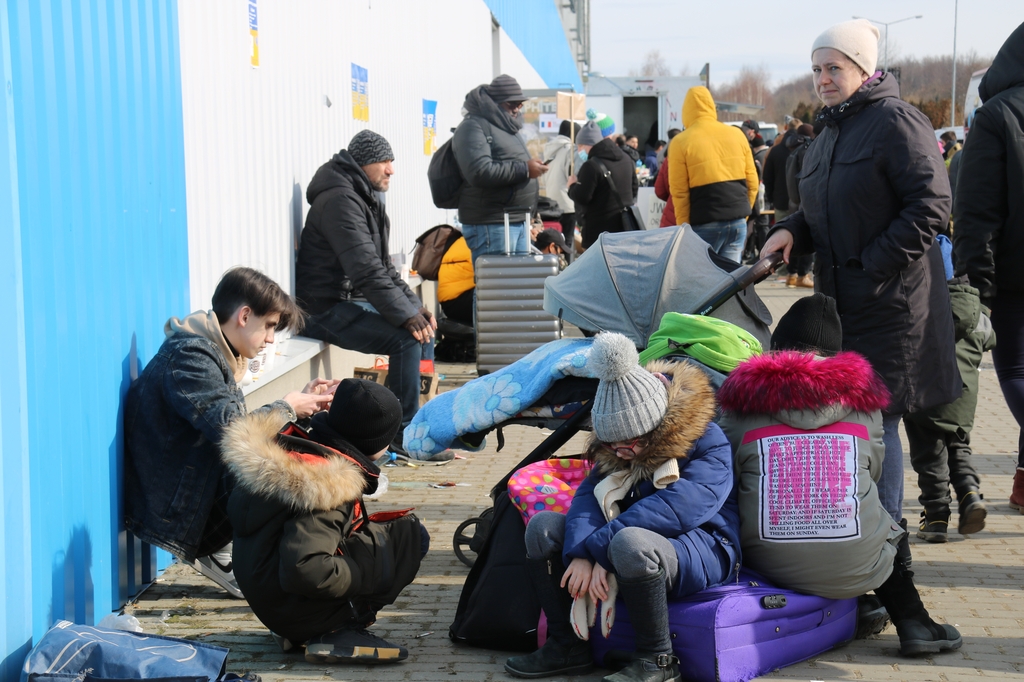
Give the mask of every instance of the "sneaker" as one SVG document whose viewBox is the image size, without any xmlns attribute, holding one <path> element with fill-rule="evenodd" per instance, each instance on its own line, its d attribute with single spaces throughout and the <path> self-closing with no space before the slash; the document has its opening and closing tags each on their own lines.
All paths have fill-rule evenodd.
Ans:
<svg viewBox="0 0 1024 682">
<path fill-rule="evenodd" d="M 207 556 L 198 558 L 193 565 L 202 574 L 227 591 L 234 599 L 246 599 L 237 583 L 233 574 L 233 569 L 231 549 L 230 543 L 223 548 Z"/>
<path fill-rule="evenodd" d="M 1013 509 L 1020 511 L 1024 514 L 1024 468 L 1017 468 L 1015 474 L 1013 481 L 1013 486 L 1009 501 L 1009 506 Z"/>
<path fill-rule="evenodd" d="M 786 286 L 789 288 L 794 288 L 797 286 L 798 278 L 797 274 L 789 274 L 786 280 Z"/>
<path fill-rule="evenodd" d="M 362 628 L 352 628 L 333 631 L 313 638 L 306 644 L 305 659 L 311 663 L 352 663 L 357 664 L 386 663 L 396 663 L 404 660 L 409 656 L 406 648 L 391 643 Z"/>
<path fill-rule="evenodd" d="M 947 540 L 947 535 L 950 513 L 948 510 L 929 513 L 926 511 L 922 511 L 917 537 L 931 543 L 945 543 Z"/>
<path fill-rule="evenodd" d="M 297 651 L 298 649 L 293 642 L 289 639 L 273 632 L 270 632 L 271 636 L 274 642 L 278 645 L 282 652 L 287 653 L 292 653 Z"/>
<path fill-rule="evenodd" d="M 958 516 L 958 531 L 962 536 L 977 533 L 984 529 L 987 515 L 987 509 L 982 496 L 978 491 L 973 490 L 959 497 Z"/>
<path fill-rule="evenodd" d="M 814 288 L 813 278 L 811 274 L 808 273 L 803 275 L 798 278 L 795 284 L 796 287 L 807 288 Z"/>
</svg>

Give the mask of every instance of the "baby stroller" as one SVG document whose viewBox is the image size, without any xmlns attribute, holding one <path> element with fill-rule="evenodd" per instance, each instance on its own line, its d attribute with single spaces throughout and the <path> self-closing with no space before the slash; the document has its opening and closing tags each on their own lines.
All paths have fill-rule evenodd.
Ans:
<svg viewBox="0 0 1024 682">
<path fill-rule="evenodd" d="M 673 311 L 712 316 L 734 323 L 749 332 L 766 348 L 770 339 L 771 316 L 751 285 L 764 279 L 782 259 L 775 253 L 752 266 L 742 266 L 717 256 L 688 226 L 635 233 L 602 234 L 597 243 L 561 274 L 545 281 L 545 310 L 580 327 L 586 335 L 606 330 L 623 333 L 642 349 L 666 312 Z M 504 445 L 502 428 L 518 424 L 554 430 L 552 434 L 496 484 L 490 495 L 494 501 L 505 495 L 509 477 L 522 466 L 550 457 L 580 430 L 589 430 L 590 400 L 596 392 L 597 380 L 570 376 L 555 382 L 540 399 L 508 420 L 460 437 L 463 442 L 476 447 L 490 431 L 497 431 L 499 451 Z M 493 507 L 459 525 L 453 537 L 453 550 L 462 563 L 472 567 L 486 540 L 494 513 Z M 725 376 L 702 365 L 716 389 Z"/>
<path fill-rule="evenodd" d="M 596 245 L 560 276 L 546 282 L 545 308 L 587 331 L 619 331 L 644 348 L 664 312 L 675 311 L 716 316 L 745 328 L 767 348 L 771 317 L 751 285 L 765 278 L 782 259 L 777 253 L 747 268 L 718 258 L 685 226 L 646 233 L 603 234 Z M 553 432 L 509 471 L 490 491 L 494 505 L 479 516 L 459 524 L 453 543 L 457 557 L 471 567 L 449 635 L 454 641 L 488 648 L 531 650 L 537 647 L 536 631 L 539 606 L 529 584 L 524 584 L 523 520 L 508 494 L 509 479 L 522 467 L 551 457 L 579 431 L 591 429 L 589 415 L 597 381 L 590 380 L 587 397 L 558 423 L 526 413 L 503 422 L 500 427 L 517 423 L 555 428 Z M 500 619 L 494 617 L 493 604 L 507 603 L 507 594 L 513 594 L 515 602 Z M 716 389 L 725 376 L 697 363 L 708 375 Z M 681 352 L 665 359 L 696 362 Z M 683 272 L 695 286 L 684 287 Z M 548 402 L 549 392 L 538 403 Z"/>
</svg>

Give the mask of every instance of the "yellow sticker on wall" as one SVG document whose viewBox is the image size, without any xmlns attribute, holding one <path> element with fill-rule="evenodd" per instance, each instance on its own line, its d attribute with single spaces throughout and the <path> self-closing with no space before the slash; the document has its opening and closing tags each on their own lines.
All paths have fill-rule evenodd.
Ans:
<svg viewBox="0 0 1024 682">
<path fill-rule="evenodd" d="M 249 0 L 248 4 L 249 24 L 249 28 L 251 39 L 251 50 L 250 63 L 252 67 L 259 67 L 258 25 L 257 4 L 257 0 Z"/>
</svg>

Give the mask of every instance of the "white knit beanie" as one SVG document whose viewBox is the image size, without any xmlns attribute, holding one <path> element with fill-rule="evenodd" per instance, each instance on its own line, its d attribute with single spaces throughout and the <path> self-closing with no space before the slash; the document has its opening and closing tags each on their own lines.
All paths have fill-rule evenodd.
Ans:
<svg viewBox="0 0 1024 682">
<path fill-rule="evenodd" d="M 667 390 L 664 384 L 658 377 L 644 369 L 638 363 L 638 354 L 631 340 L 619 333 L 601 333 L 596 338 L 591 348 L 588 365 L 600 381 L 595 397 L 591 418 L 595 435 L 603 442 L 610 443 L 631 440 L 651 432 L 660 424 L 667 411 Z"/>
<path fill-rule="evenodd" d="M 815 51 L 822 48 L 832 48 L 844 54 L 862 69 L 869 76 L 874 74 L 877 65 L 879 32 L 878 28 L 865 19 L 856 19 L 834 25 L 821 34 L 814 42 L 811 50 L 812 58 Z"/>
</svg>

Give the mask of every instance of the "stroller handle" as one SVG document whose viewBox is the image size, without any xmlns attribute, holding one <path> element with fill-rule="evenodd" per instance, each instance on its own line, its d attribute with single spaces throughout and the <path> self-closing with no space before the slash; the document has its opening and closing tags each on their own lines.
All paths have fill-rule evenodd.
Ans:
<svg viewBox="0 0 1024 682">
<path fill-rule="evenodd" d="M 761 259 L 756 263 L 746 269 L 731 274 L 730 279 L 712 293 L 703 303 L 696 306 L 693 315 L 708 315 L 719 307 L 738 292 L 765 279 L 782 262 L 783 257 L 781 252 L 774 252 Z"/>
</svg>

